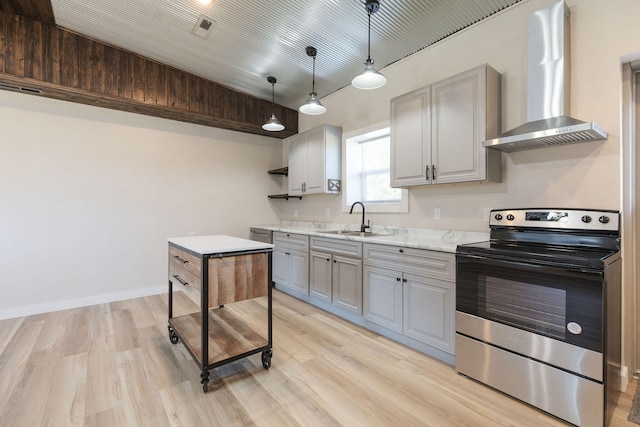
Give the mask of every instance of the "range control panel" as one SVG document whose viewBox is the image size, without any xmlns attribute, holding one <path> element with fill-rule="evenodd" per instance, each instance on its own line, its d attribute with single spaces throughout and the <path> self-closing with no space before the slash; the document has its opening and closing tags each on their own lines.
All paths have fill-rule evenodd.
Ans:
<svg viewBox="0 0 640 427">
<path fill-rule="evenodd" d="M 520 209 L 492 210 L 490 214 L 490 225 L 522 227 L 552 228 L 559 229 L 574 229 L 605 230 L 618 231 L 619 227 L 620 215 L 618 211 L 600 210 L 569 209 L 547 208 L 532 208 L 530 209 Z"/>
</svg>

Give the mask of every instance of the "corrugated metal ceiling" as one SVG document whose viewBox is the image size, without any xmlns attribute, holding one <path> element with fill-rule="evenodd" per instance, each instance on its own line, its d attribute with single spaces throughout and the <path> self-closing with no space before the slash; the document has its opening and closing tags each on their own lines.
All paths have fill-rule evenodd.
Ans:
<svg viewBox="0 0 640 427">
<path fill-rule="evenodd" d="M 312 59 L 306 55 L 305 48 L 310 45 L 317 48 L 316 71 L 316 91 L 320 98 L 350 84 L 352 78 L 363 70 L 367 49 L 367 14 L 362 0 L 214 0 L 210 5 L 203 5 L 197 0 L 51 0 L 57 25 L 109 44 L 114 45 L 238 90 L 266 99 L 271 98 L 271 88 L 265 77 L 272 75 L 278 79 L 276 86 L 276 102 L 295 109 L 306 100 L 311 89 Z M 372 16 L 371 55 L 378 70 L 520 1 L 512 0 L 380 0 L 380 10 Z M 192 31 L 201 14 L 213 20 L 215 24 L 207 40 L 193 36 Z"/>
</svg>

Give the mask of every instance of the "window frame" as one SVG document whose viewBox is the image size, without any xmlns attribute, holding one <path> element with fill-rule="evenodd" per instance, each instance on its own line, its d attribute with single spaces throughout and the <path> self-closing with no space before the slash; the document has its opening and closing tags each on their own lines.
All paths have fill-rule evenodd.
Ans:
<svg viewBox="0 0 640 427">
<path fill-rule="evenodd" d="M 375 133 L 383 131 L 390 128 L 390 121 L 383 122 L 374 124 L 348 132 L 342 134 L 342 175 L 343 179 L 342 186 L 342 211 L 348 213 L 352 205 L 348 201 L 348 197 L 355 191 L 362 196 L 364 187 L 364 183 L 360 183 L 360 188 L 356 190 L 351 186 L 355 185 L 352 180 L 350 183 L 349 177 L 357 174 L 362 175 L 363 171 L 353 171 L 354 167 L 349 168 L 349 154 L 354 155 L 355 147 L 363 141 L 370 140 Z M 401 200 L 397 202 L 363 202 L 365 206 L 367 213 L 409 213 L 409 194 L 408 189 L 401 189 Z M 391 164 L 388 168 L 390 172 Z M 357 201 L 362 201 L 360 197 Z"/>
</svg>

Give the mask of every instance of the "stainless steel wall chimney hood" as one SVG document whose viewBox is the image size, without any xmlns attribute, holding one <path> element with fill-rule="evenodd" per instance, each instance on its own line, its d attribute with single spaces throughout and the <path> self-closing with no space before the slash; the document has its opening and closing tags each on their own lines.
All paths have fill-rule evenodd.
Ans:
<svg viewBox="0 0 640 427">
<path fill-rule="evenodd" d="M 544 147 L 607 139 L 608 134 L 595 123 L 581 121 L 568 116 L 570 97 L 570 80 L 569 10 L 563 0 L 530 15 L 528 22 L 528 78 L 527 123 L 513 129 L 494 139 L 484 141 L 482 146 L 506 152 L 512 152 Z"/>
</svg>

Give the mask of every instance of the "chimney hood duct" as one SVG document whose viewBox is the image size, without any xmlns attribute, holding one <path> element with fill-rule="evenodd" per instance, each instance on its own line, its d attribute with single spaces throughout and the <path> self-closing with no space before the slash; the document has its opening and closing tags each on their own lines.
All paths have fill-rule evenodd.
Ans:
<svg viewBox="0 0 640 427">
<path fill-rule="evenodd" d="M 528 80 L 527 123 L 513 129 L 494 139 L 484 141 L 482 146 L 506 152 L 512 152 L 538 148 L 590 141 L 607 140 L 608 134 L 595 123 L 577 120 L 568 116 L 570 97 L 570 71 L 569 10 L 563 0 L 530 15 L 528 22 Z"/>
</svg>

